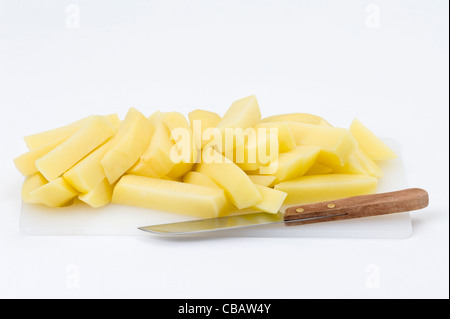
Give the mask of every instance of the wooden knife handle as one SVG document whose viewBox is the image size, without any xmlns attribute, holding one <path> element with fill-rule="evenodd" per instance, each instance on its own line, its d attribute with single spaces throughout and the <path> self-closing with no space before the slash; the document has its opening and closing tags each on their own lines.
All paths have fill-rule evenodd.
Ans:
<svg viewBox="0 0 450 319">
<path fill-rule="evenodd" d="M 302 205 L 290 207 L 286 209 L 284 217 L 285 223 L 288 226 L 300 225 L 321 222 L 358 218 L 410 211 L 421 209 L 427 207 L 429 202 L 429 198 L 428 194 L 425 190 L 417 188 L 413 188 L 392 192 L 357 196 L 331 201 Z"/>
</svg>

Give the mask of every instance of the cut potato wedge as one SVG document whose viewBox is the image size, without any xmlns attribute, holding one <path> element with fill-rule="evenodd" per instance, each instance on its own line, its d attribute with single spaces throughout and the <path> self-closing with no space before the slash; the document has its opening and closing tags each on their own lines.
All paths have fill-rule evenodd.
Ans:
<svg viewBox="0 0 450 319">
<path fill-rule="evenodd" d="M 36 160 L 35 164 L 39 171 L 47 180 L 51 181 L 55 180 L 93 150 L 103 143 L 116 132 L 115 128 L 102 116 L 93 116 L 73 135 L 58 146 L 42 157 Z"/>
<path fill-rule="evenodd" d="M 174 141 L 170 139 L 170 131 L 164 121 L 164 116 L 162 112 L 156 111 L 149 119 L 154 127 L 154 132 L 150 142 L 140 159 L 141 162 L 148 167 L 161 178 L 165 177 L 171 170 L 175 164 L 171 159 L 170 154 L 172 149 L 175 145 Z"/>
<path fill-rule="evenodd" d="M 372 176 L 376 178 L 380 178 L 383 177 L 383 172 L 376 162 L 371 159 L 362 149 L 358 147 L 355 151 L 354 155 L 359 160 L 361 164 L 364 168 L 369 176 Z"/>
<path fill-rule="evenodd" d="M 257 210 L 264 212 L 273 214 L 277 214 L 283 203 L 287 195 L 287 193 L 275 189 L 255 184 L 256 187 L 260 193 L 263 199 L 261 202 L 251 207 L 252 209 Z"/>
<path fill-rule="evenodd" d="M 147 118 L 140 113 L 137 109 L 130 108 L 122 124 L 117 133 L 112 140 L 106 152 L 100 162 L 104 170 L 106 177 L 111 184 L 118 180 L 123 174 L 133 166 L 144 152 L 149 143 L 153 133 L 153 127 Z"/>
<path fill-rule="evenodd" d="M 223 130 L 226 128 L 240 128 L 245 129 L 249 127 L 253 127 L 260 121 L 261 117 L 259 106 L 257 101 L 256 96 L 252 95 L 241 99 L 234 102 L 232 104 L 217 125 L 217 128 Z"/>
<path fill-rule="evenodd" d="M 371 131 L 361 123 L 358 119 L 354 119 L 350 127 L 350 132 L 355 138 L 358 142 L 360 147 L 372 160 L 377 161 L 383 160 L 392 159 L 396 158 L 397 156 L 394 151 L 390 148 L 379 138 Z"/>
<path fill-rule="evenodd" d="M 210 139 L 205 137 L 205 140 L 203 137 L 204 132 L 209 129 L 215 128 L 221 120 L 221 117 L 217 113 L 205 110 L 197 109 L 188 114 L 190 124 L 194 137 L 194 141 L 200 151 Z"/>
<path fill-rule="evenodd" d="M 196 162 L 198 154 L 198 150 L 193 137 L 192 130 L 188 121 L 180 112 L 168 112 L 163 114 L 163 120 L 170 132 L 170 137 L 174 142 L 175 145 L 170 149 L 170 158 L 175 164 L 167 174 L 170 179 L 177 179 L 181 177 L 191 170 L 194 163 Z"/>
<path fill-rule="evenodd" d="M 37 188 L 30 192 L 31 197 L 37 201 L 51 207 L 60 207 L 65 205 L 72 201 L 79 193 L 74 189 L 61 177 L 56 179 Z"/>
<path fill-rule="evenodd" d="M 212 161 L 204 162 L 204 161 L 197 166 L 196 171 L 203 173 L 209 177 L 218 185 L 225 190 L 225 193 L 232 204 L 239 209 L 247 208 L 255 205 L 262 201 L 263 199 L 258 190 L 244 171 L 237 166 L 237 165 L 221 154 L 213 149 L 208 147 L 203 150 L 203 154 L 210 152 L 209 156 L 213 156 Z"/>
<path fill-rule="evenodd" d="M 252 95 L 233 102 L 216 127 L 219 133 L 220 133 L 221 141 L 213 146 L 221 153 L 232 152 L 236 145 L 239 145 L 239 140 L 234 141 L 233 132 L 238 133 L 236 135 L 240 136 L 240 130 L 245 130 L 248 128 L 252 128 L 261 120 L 261 115 L 256 96 Z"/>
<path fill-rule="evenodd" d="M 31 192 L 40 187 L 48 183 L 48 182 L 39 172 L 34 174 L 27 177 L 24 181 L 22 185 L 21 193 L 22 197 L 22 200 L 27 203 L 41 203 L 41 201 L 31 195 Z"/>
<path fill-rule="evenodd" d="M 49 143 L 62 139 L 67 139 L 71 136 L 83 126 L 92 116 L 89 116 L 84 118 L 65 126 L 50 130 L 26 136 L 24 138 L 26 144 L 30 150 L 37 148 Z M 106 115 L 105 117 L 116 130 L 119 128 L 121 121 L 116 113 L 114 114 Z"/>
<path fill-rule="evenodd" d="M 260 174 L 267 174 L 275 176 L 275 180 L 274 183 L 278 183 L 287 180 L 302 176 L 313 166 L 316 161 L 321 150 L 319 147 L 309 146 L 297 146 L 292 150 L 285 153 L 280 153 L 278 160 L 273 162 L 267 167 L 261 167 L 259 170 Z"/>
<path fill-rule="evenodd" d="M 293 132 L 288 122 L 269 122 L 267 123 L 263 122 L 259 122 L 255 127 L 255 129 L 263 128 L 269 131 L 271 129 L 275 129 L 277 133 L 278 137 L 279 152 L 287 152 L 293 149 L 296 145 L 295 136 L 294 138 Z"/>
<path fill-rule="evenodd" d="M 345 164 L 347 160 L 357 147 L 358 143 L 348 130 L 340 128 L 300 123 L 290 122 L 296 141 L 296 145 L 307 146 L 316 146 L 322 148 L 318 158 L 319 162 L 328 166 L 341 166 Z"/>
<path fill-rule="evenodd" d="M 68 138 L 81 128 L 86 121 L 93 116 L 89 116 L 64 126 L 50 130 L 30 135 L 24 137 L 25 142 L 28 148 L 31 150 L 60 139 L 63 138 Z"/>
<path fill-rule="evenodd" d="M 16 167 L 22 175 L 27 176 L 34 174 L 38 172 L 38 168 L 36 166 L 36 160 L 42 157 L 61 144 L 69 137 L 63 136 L 62 138 L 51 141 L 48 143 L 41 146 L 35 148 L 19 156 L 14 159 L 14 163 Z"/>
<path fill-rule="evenodd" d="M 120 127 L 122 122 L 119 117 L 117 113 L 114 114 L 106 115 L 106 118 L 115 129 L 117 131 Z"/>
<path fill-rule="evenodd" d="M 173 181 L 164 180 L 132 175 L 124 175 L 118 182 L 115 187 L 113 192 L 112 203 L 135 206 L 175 213 L 204 218 L 211 218 L 220 216 L 227 205 L 227 201 L 223 190 L 209 187 Z"/>
<path fill-rule="evenodd" d="M 278 159 L 279 153 L 278 135 L 268 133 L 263 129 L 260 133 L 256 130 L 251 133 L 244 145 L 237 146 L 234 150 L 233 161 L 243 170 L 250 171 L 256 170 L 262 166 L 266 166 Z"/>
<path fill-rule="evenodd" d="M 274 186 L 275 189 L 285 192 L 288 194 L 284 203 L 289 205 L 294 204 L 305 204 L 317 202 L 327 201 L 360 195 L 375 193 L 377 188 L 377 179 L 370 176 L 362 175 L 340 174 L 329 174 L 325 175 L 305 176 L 292 180 L 283 182 Z"/>
<path fill-rule="evenodd" d="M 104 178 L 101 182 L 96 185 L 93 189 L 86 193 L 78 195 L 78 198 L 90 206 L 96 208 L 104 206 L 110 203 L 112 198 L 112 192 L 113 186 L 109 182 L 107 178 Z"/>
<path fill-rule="evenodd" d="M 74 188 L 78 191 L 82 193 L 86 193 L 92 190 L 106 177 L 105 172 L 101 164 L 101 160 L 111 144 L 111 139 L 103 144 L 93 151 L 63 174 L 63 178 Z"/>
</svg>

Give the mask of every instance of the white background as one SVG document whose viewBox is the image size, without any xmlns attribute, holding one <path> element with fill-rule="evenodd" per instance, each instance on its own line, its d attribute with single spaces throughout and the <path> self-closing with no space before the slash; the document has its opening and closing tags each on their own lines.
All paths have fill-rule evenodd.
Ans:
<svg viewBox="0 0 450 319">
<path fill-rule="evenodd" d="M 0 297 L 7 298 L 309 298 L 448 298 L 449 269 L 448 236 L 449 191 L 448 0 L 321 0 L 137 1 L 0 1 L 0 97 L 1 115 L 0 272 Z M 158 109 L 186 112 L 195 108 L 205 108 L 223 114 L 233 100 L 256 93 L 264 116 L 293 112 L 307 112 L 321 115 L 336 126 L 347 127 L 355 116 L 380 136 L 393 138 L 401 144 L 410 186 L 425 188 L 430 192 L 430 208 L 412 214 L 413 236 L 400 240 L 351 239 L 223 238 L 204 240 L 165 240 L 149 237 L 65 236 L 32 237 L 21 234 L 18 228 L 22 176 L 15 169 L 12 159 L 26 150 L 22 136 L 59 126 L 90 114 L 118 113 L 122 118 L 131 105 L 148 114 Z"/>
</svg>

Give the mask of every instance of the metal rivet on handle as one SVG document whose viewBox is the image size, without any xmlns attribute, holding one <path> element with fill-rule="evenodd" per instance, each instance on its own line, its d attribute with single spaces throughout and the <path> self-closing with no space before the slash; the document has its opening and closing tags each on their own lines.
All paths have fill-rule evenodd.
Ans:
<svg viewBox="0 0 450 319">
<path fill-rule="evenodd" d="M 300 213 L 304 212 L 304 208 L 298 208 L 297 207 L 296 212 Z"/>
<path fill-rule="evenodd" d="M 337 204 L 331 203 L 326 206 L 329 208 L 334 208 L 337 206 L 335 205 Z"/>
</svg>

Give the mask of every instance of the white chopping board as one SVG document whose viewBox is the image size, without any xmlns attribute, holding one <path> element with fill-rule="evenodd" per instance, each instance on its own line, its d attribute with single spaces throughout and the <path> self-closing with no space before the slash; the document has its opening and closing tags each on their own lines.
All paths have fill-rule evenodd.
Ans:
<svg viewBox="0 0 450 319">
<path fill-rule="evenodd" d="M 198 218 L 134 207 L 111 204 L 101 208 L 93 209 L 82 203 L 76 203 L 72 206 L 60 208 L 52 208 L 41 205 L 22 203 L 20 221 L 20 228 L 23 233 L 30 235 L 113 235 L 136 236 L 153 236 L 136 228 L 139 227 L 174 222 L 193 220 Z M 311 224 L 294 227 L 287 227 L 282 224 L 277 224 L 206 233 L 199 236 L 244 237 L 299 237 L 368 238 L 405 238 L 410 236 L 412 232 L 410 214 L 408 212 L 388 215 L 357 219 Z M 392 139 L 382 139 L 400 156 L 396 159 L 380 163 L 385 176 L 379 180 L 378 193 L 400 190 L 408 187 L 399 145 Z"/>
</svg>

